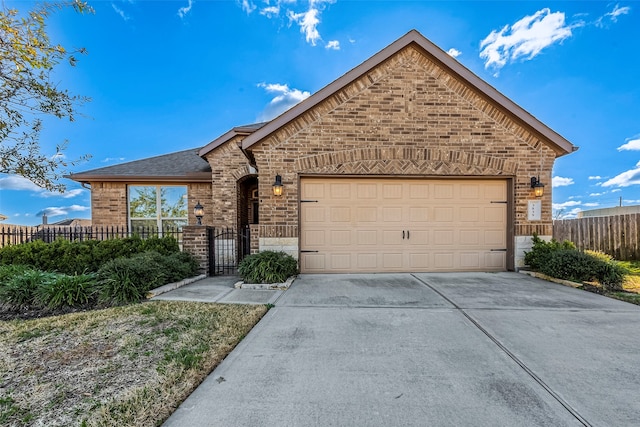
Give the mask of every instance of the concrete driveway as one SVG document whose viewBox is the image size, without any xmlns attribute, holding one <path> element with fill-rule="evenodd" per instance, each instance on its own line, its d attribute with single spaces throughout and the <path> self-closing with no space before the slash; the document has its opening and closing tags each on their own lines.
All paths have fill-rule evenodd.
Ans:
<svg viewBox="0 0 640 427">
<path fill-rule="evenodd" d="M 567 425 L 628 426 L 640 424 L 640 338 L 640 307 L 515 273 L 431 274 L 302 275 L 234 351 L 180 407 L 165 425 L 174 426 L 559 426 Z"/>
</svg>

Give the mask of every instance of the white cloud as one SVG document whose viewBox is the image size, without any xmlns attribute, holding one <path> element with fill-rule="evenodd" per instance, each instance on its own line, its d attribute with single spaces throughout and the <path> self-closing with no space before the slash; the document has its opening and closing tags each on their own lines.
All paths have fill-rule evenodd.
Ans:
<svg viewBox="0 0 640 427">
<path fill-rule="evenodd" d="M 624 144 L 617 148 L 618 151 L 625 151 L 640 150 L 640 138 L 636 139 L 629 140 Z"/>
<path fill-rule="evenodd" d="M 620 189 L 615 189 L 611 190 L 611 193 L 619 192 L 623 191 Z"/>
<path fill-rule="evenodd" d="M 591 203 L 584 203 L 583 206 L 588 207 L 596 207 L 600 205 L 601 204 L 593 202 Z"/>
<path fill-rule="evenodd" d="M 72 198 L 81 194 L 86 190 L 78 189 L 69 190 L 64 193 L 52 192 L 38 186 L 24 177 L 16 175 L 6 175 L 0 179 L 0 190 L 30 191 L 40 197 L 47 198 L 53 197 Z"/>
<path fill-rule="evenodd" d="M 559 187 L 573 185 L 574 183 L 573 179 L 572 178 L 568 178 L 556 176 L 552 178 L 552 187 Z"/>
<path fill-rule="evenodd" d="M 335 3 L 338 0 L 304 0 L 300 1 L 294 0 L 263 0 L 264 5 L 259 7 L 251 0 L 236 0 L 242 10 L 249 14 L 259 8 L 259 14 L 269 19 L 287 19 L 289 27 L 293 22 L 298 26 L 306 41 L 314 47 L 322 40 L 318 27 L 321 22 L 321 15 L 326 7 L 326 5 Z M 339 43 L 334 40 L 324 44 L 327 49 L 339 50 Z"/>
<path fill-rule="evenodd" d="M 608 187 L 612 186 L 619 187 L 627 187 L 633 185 L 640 185 L 640 162 L 638 162 L 635 167 L 635 168 L 624 172 L 608 180 L 601 185 L 604 187 Z"/>
<path fill-rule="evenodd" d="M 123 10 L 119 8 L 113 3 L 111 3 L 111 5 L 114 11 L 125 21 L 131 20 L 130 19 L 130 18 Z"/>
<path fill-rule="evenodd" d="M 257 119 L 261 121 L 267 121 L 273 119 L 287 110 L 310 96 L 310 92 L 297 89 L 292 89 L 286 84 L 271 84 L 261 83 L 257 86 L 263 88 L 269 93 L 276 95 L 273 98 Z"/>
<path fill-rule="evenodd" d="M 266 18 L 271 18 L 279 15 L 280 11 L 280 6 L 278 5 L 276 6 L 271 6 L 265 7 L 258 12 L 262 15 L 268 17 Z"/>
<path fill-rule="evenodd" d="M 589 197 L 596 197 L 601 196 L 607 194 L 606 192 L 601 192 L 603 193 L 593 193 L 589 194 Z"/>
<path fill-rule="evenodd" d="M 72 212 L 77 212 L 88 211 L 90 208 L 86 206 L 74 205 L 64 207 L 48 207 L 42 210 L 35 215 L 39 216 L 46 215 L 49 217 L 68 215 Z"/>
<path fill-rule="evenodd" d="M 611 12 L 606 13 L 595 22 L 596 26 L 603 27 L 605 22 L 603 21 L 608 20 L 615 23 L 619 16 L 629 14 L 631 8 L 627 6 L 621 7 L 617 3 Z"/>
<path fill-rule="evenodd" d="M 318 9 L 311 8 L 307 11 L 302 13 L 295 13 L 291 11 L 288 11 L 287 15 L 291 21 L 297 23 L 300 27 L 300 32 L 304 34 L 307 42 L 314 46 L 321 37 L 317 29 L 317 27 L 320 22 Z"/>
<path fill-rule="evenodd" d="M 44 189 L 38 186 L 32 182 L 20 176 L 16 175 L 8 175 L 0 178 L 0 190 L 25 190 L 29 191 L 38 192 L 44 191 Z"/>
<path fill-rule="evenodd" d="M 332 40 L 327 43 L 325 47 L 327 49 L 340 50 L 340 45 L 339 41 L 335 40 Z"/>
<path fill-rule="evenodd" d="M 193 0 L 188 0 L 188 5 L 183 7 L 179 8 L 177 13 L 180 18 L 184 18 L 191 10 L 193 5 Z"/>
<path fill-rule="evenodd" d="M 242 10 L 246 12 L 247 14 L 251 14 L 257 7 L 252 1 L 248 0 L 242 0 L 241 2 L 241 6 Z"/>
<path fill-rule="evenodd" d="M 626 199 L 624 199 L 623 202 L 624 203 L 628 205 L 631 204 L 640 204 L 640 200 L 636 200 L 630 199 L 632 200 Z"/>
<path fill-rule="evenodd" d="M 506 25 L 500 31 L 494 30 L 480 43 L 480 57 L 485 60 L 485 68 L 491 67 L 498 69 L 522 57 L 527 60 L 534 58 L 545 48 L 572 36 L 572 28 L 583 25 L 581 22 L 570 26 L 565 23 L 565 14 L 561 12 L 551 12 L 549 8 L 544 8 L 530 16 L 526 16 L 510 26 Z"/>
<path fill-rule="evenodd" d="M 589 176 L 588 179 L 591 180 L 599 180 L 603 178 L 600 176 Z"/>
<path fill-rule="evenodd" d="M 447 52 L 448 54 L 454 58 L 456 58 L 462 54 L 462 52 L 454 48 L 450 48 Z"/>
<path fill-rule="evenodd" d="M 559 210 L 562 209 L 569 207 L 582 205 L 581 201 L 570 200 L 563 203 L 556 203 L 552 204 L 553 209 Z"/>
<path fill-rule="evenodd" d="M 126 159 L 123 157 L 108 157 L 104 159 L 103 158 L 102 162 L 105 163 L 116 161 L 123 161 Z"/>
<path fill-rule="evenodd" d="M 81 189 L 74 189 L 72 190 L 68 190 L 63 193 L 49 192 L 47 191 L 40 193 L 40 196 L 46 198 L 54 197 L 58 197 L 65 198 L 66 199 L 75 197 L 83 193 L 84 193 L 85 190 Z"/>
</svg>

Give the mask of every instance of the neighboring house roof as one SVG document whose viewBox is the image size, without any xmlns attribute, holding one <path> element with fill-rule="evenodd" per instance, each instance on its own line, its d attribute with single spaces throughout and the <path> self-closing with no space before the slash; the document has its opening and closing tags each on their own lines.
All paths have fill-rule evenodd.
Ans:
<svg viewBox="0 0 640 427">
<path fill-rule="evenodd" d="M 472 72 L 415 30 L 410 32 L 344 75 L 303 101 L 250 134 L 242 142 L 242 149 L 248 149 L 254 144 L 262 140 L 298 117 L 362 76 L 409 45 L 414 44 L 420 47 L 437 63 L 450 73 L 465 81 L 498 106 L 503 109 L 528 129 L 532 131 L 550 146 L 555 151 L 557 156 L 561 156 L 577 150 L 569 141 L 545 125 Z M 203 156 L 204 147 L 199 153 Z"/>
<path fill-rule="evenodd" d="M 211 168 L 208 162 L 198 155 L 199 148 L 187 150 L 115 165 L 91 170 L 84 172 L 69 175 L 66 177 L 79 182 L 104 181 L 127 181 L 164 182 L 168 181 L 175 182 L 211 182 Z"/>
<path fill-rule="evenodd" d="M 71 219 L 66 219 L 52 223 L 48 224 L 43 224 L 44 227 L 48 227 L 53 226 L 58 227 L 76 227 L 91 226 L 91 219 L 83 219 L 73 218 Z"/>
<path fill-rule="evenodd" d="M 3 221 L 7 219 L 8 217 L 4 215 L 0 214 L 0 221 Z"/>
<path fill-rule="evenodd" d="M 269 122 L 262 122 L 253 124 L 235 127 L 229 131 L 214 140 L 199 150 L 198 154 L 201 156 L 204 156 L 226 142 L 238 135 L 243 136 L 247 136 L 261 128 Z"/>
</svg>

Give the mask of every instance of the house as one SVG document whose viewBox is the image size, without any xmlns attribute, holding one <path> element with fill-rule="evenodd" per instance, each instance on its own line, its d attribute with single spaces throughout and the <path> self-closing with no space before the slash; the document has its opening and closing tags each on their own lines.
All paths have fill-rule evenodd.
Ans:
<svg viewBox="0 0 640 427">
<path fill-rule="evenodd" d="M 194 224 L 193 208 L 199 201 L 205 209 L 202 224 L 229 227 L 250 227 L 252 244 L 261 250 L 285 250 L 299 259 L 301 272 L 476 271 L 510 271 L 522 265 L 523 251 L 530 247 L 531 235 L 552 236 L 551 173 L 555 159 L 576 150 L 575 146 L 514 103 L 414 30 L 270 122 L 237 127 L 200 148 L 75 174 L 70 178 L 91 185 L 93 225 L 155 223 Z"/>
</svg>

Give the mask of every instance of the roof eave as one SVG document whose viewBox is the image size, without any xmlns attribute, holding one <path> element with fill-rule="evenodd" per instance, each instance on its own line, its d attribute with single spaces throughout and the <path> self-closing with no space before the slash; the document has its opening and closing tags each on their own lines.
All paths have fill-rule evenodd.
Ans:
<svg viewBox="0 0 640 427">
<path fill-rule="evenodd" d="M 179 176 L 160 176 L 138 175 L 93 175 L 75 174 L 67 175 L 64 177 L 82 183 L 99 182 L 125 182 L 136 183 L 140 182 L 159 183 L 211 183 L 211 172 L 202 172 Z"/>
</svg>

